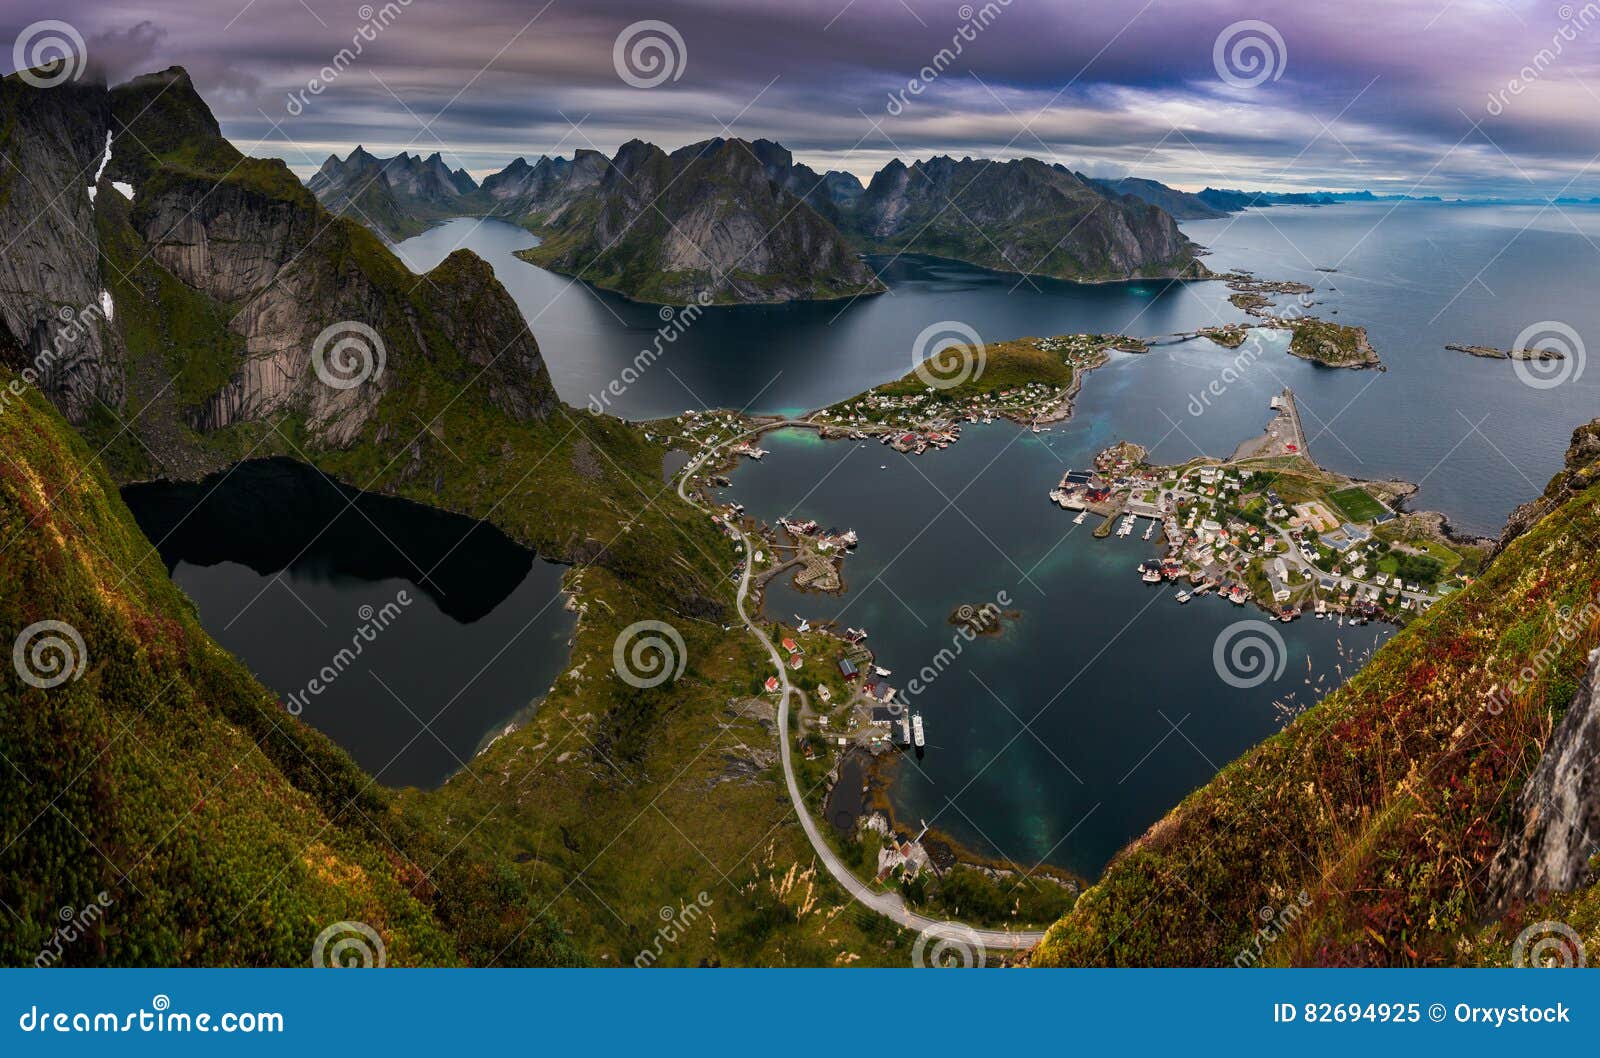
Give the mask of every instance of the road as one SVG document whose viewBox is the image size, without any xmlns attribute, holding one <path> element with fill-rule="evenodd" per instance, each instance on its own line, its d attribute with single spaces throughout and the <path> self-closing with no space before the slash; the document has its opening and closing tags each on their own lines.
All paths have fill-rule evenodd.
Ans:
<svg viewBox="0 0 1600 1058">
<path fill-rule="evenodd" d="M 1043 939 L 1043 931 L 1009 931 L 980 929 L 923 916 L 907 908 L 899 893 L 877 891 L 856 877 L 824 838 L 805 804 L 794 770 L 791 743 L 788 734 L 788 717 L 791 698 L 801 692 L 790 683 L 788 669 L 771 639 L 746 611 L 746 602 L 751 580 L 751 542 L 737 525 L 732 526 L 747 555 L 736 596 L 736 609 L 745 627 L 764 647 L 781 683 L 777 711 L 777 730 L 785 782 L 791 803 L 817 856 L 834 879 L 857 902 L 905 927 L 958 941 L 978 941 L 987 953 L 1029 951 Z M 698 508 L 685 491 L 690 480 L 717 449 L 772 427 L 763 427 L 718 444 L 694 459 L 683 469 L 677 490 L 680 498 Z M 797 421 L 793 425 L 816 425 Z"/>
</svg>

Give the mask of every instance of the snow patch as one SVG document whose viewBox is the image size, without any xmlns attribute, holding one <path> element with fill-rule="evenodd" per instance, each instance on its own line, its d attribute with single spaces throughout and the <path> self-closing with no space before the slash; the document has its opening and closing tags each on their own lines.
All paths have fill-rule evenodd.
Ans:
<svg viewBox="0 0 1600 1058">
<path fill-rule="evenodd" d="M 132 201 L 134 194 L 133 186 L 129 183 L 122 181 L 112 181 L 112 187 L 120 193 L 126 198 Z"/>
<path fill-rule="evenodd" d="M 108 290 L 103 289 L 100 293 L 100 305 L 105 318 L 109 321 L 113 319 L 114 315 L 114 305 L 112 297 Z"/>
<path fill-rule="evenodd" d="M 111 161 L 112 153 L 112 133 L 107 129 L 104 150 L 100 164 L 90 184 L 86 189 L 91 203 L 95 201 L 97 186 L 103 174 Z"/>
</svg>

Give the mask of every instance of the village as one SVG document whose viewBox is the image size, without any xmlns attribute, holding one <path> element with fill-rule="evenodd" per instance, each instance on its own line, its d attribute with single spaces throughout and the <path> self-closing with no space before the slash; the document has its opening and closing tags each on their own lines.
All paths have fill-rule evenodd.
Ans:
<svg viewBox="0 0 1600 1058">
<path fill-rule="evenodd" d="M 1229 461 L 1197 460 L 1174 468 L 1150 465 L 1141 447 L 1122 441 L 1098 453 L 1091 469 L 1067 471 L 1049 497 L 1081 525 L 1091 516 L 1102 519 L 1092 535 L 1099 538 L 1132 536 L 1143 520 L 1142 541 L 1161 535 L 1165 556 L 1139 562 L 1136 571 L 1146 583 L 1185 582 L 1172 598 L 1180 605 L 1213 592 L 1240 607 L 1251 602 L 1284 622 L 1309 613 L 1320 619 L 1359 624 L 1376 619 L 1398 622 L 1431 606 L 1443 595 L 1465 586 L 1475 563 L 1474 549 L 1418 532 L 1411 516 L 1397 514 L 1386 483 L 1354 483 L 1323 471 L 1309 461 L 1290 390 L 1273 399 L 1274 420 L 1261 439 L 1245 443 Z"/>
</svg>

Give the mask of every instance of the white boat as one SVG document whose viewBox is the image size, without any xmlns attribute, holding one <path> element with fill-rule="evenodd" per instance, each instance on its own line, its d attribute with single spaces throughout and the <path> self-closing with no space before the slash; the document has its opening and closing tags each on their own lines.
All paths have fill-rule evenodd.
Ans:
<svg viewBox="0 0 1600 1058">
<path fill-rule="evenodd" d="M 888 669 L 881 666 L 874 666 L 875 674 L 880 677 L 888 677 L 892 675 L 891 670 Z"/>
<path fill-rule="evenodd" d="M 1190 594 L 1186 591 L 1181 591 L 1175 595 L 1175 599 L 1181 604 L 1186 604 L 1191 598 Z"/>
<path fill-rule="evenodd" d="M 916 748 L 920 749 L 925 746 L 925 735 L 923 721 L 920 713 L 914 713 L 911 718 L 913 733 L 913 743 Z"/>
<path fill-rule="evenodd" d="M 1073 524 L 1082 524 L 1086 519 L 1088 512 L 1087 510 L 1082 510 L 1073 520 Z"/>
<path fill-rule="evenodd" d="M 1156 522 L 1151 521 L 1144 534 L 1143 535 L 1143 540 L 1150 540 L 1156 527 Z"/>
</svg>

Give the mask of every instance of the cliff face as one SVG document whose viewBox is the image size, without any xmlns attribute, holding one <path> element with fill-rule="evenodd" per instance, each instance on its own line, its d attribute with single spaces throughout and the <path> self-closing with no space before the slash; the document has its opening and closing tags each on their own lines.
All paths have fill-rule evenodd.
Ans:
<svg viewBox="0 0 1600 1058">
<path fill-rule="evenodd" d="M 104 183 L 92 204 L 86 194 L 63 195 L 57 210 L 32 187 L 16 186 L 3 207 L 25 237 L 0 260 L 0 317 L 23 354 L 50 340 L 52 314 L 75 299 L 99 307 L 103 288 L 115 287 L 126 303 L 44 376 L 43 388 L 70 419 L 81 422 L 96 397 L 120 413 L 129 384 L 137 391 L 135 433 L 153 430 L 145 439 L 168 474 L 205 470 L 182 459 L 182 429 L 204 434 L 287 416 L 303 421 L 314 443 L 343 447 L 366 430 L 383 399 L 427 373 L 482 387 L 490 403 L 520 418 L 542 417 L 556 401 L 541 357 L 519 311 L 482 261 L 463 250 L 423 278 L 414 277 L 365 227 L 330 215 L 281 162 L 245 158 L 228 143 L 184 72 L 174 69 L 117 87 L 40 90 L 7 82 L 8 154 L 27 171 L 49 173 L 57 187 L 77 185 L 107 127 L 116 129 L 106 176 L 132 184 L 132 204 Z M 436 157 L 417 164 L 417 179 L 437 195 L 449 194 L 454 178 Z M 351 335 L 350 322 L 370 329 L 377 339 Z M 39 209 L 39 224 L 26 224 L 28 209 Z"/>
<path fill-rule="evenodd" d="M 1594 880 L 1588 862 L 1600 849 L 1600 650 L 1590 654 L 1583 681 L 1512 808 L 1505 839 L 1491 863 L 1486 905 L 1502 910 L 1514 901 L 1532 899 L 1544 894 L 1567 892 Z"/>
<path fill-rule="evenodd" d="M 1600 479 L 1600 422 L 1599 418 L 1574 430 L 1566 455 L 1563 470 L 1553 477 L 1540 497 L 1519 506 L 1510 515 L 1494 550 L 1496 556 L 1548 512 Z"/>
<path fill-rule="evenodd" d="M 1109 196 L 1064 168 L 1029 159 L 1001 162 L 940 157 L 906 166 L 897 160 L 876 174 L 848 218 L 849 227 L 872 246 L 956 258 L 999 270 L 1078 280 L 1099 280 L 1198 274 L 1193 247 L 1179 231 L 1173 219 L 1160 208 L 1126 196 Z"/>
<path fill-rule="evenodd" d="M 843 297 L 882 290 L 882 286 L 830 223 L 773 179 L 749 143 L 712 139 L 669 154 L 639 140 L 624 144 L 591 188 L 575 187 L 578 169 L 590 170 L 594 159 L 580 157 L 559 192 L 527 212 L 543 218 L 537 227 L 544 241 L 523 254 L 527 260 L 645 300 L 681 303 L 701 299 L 726 303 Z"/>
<path fill-rule="evenodd" d="M 96 247 L 93 197 L 119 194 L 106 183 L 97 184 L 108 144 L 109 110 L 105 86 L 68 82 L 46 91 L 32 87 L 13 74 L 0 80 L 0 256 L 0 361 L 37 374 L 37 383 L 73 422 L 81 422 L 102 401 L 115 408 L 122 404 L 121 351 L 115 331 L 104 322 L 102 293 L 106 288 Z"/>
</svg>

